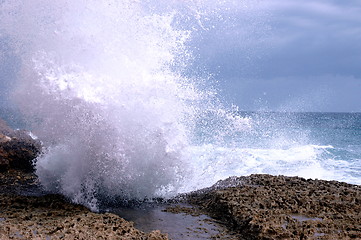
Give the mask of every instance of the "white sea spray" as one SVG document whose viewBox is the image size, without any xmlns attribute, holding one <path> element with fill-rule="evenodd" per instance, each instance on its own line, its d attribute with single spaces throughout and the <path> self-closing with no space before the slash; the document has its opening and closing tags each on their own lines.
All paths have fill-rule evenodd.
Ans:
<svg viewBox="0 0 361 240">
<path fill-rule="evenodd" d="M 175 19 L 180 19 L 185 9 L 192 9 L 195 25 L 203 28 L 199 8 L 200 2 L 187 1 L 183 3 L 175 1 L 176 10 L 151 1 L 87 1 L 83 0 L 54 2 L 49 0 L 27 1 L 1 1 L 2 32 L 10 39 L 15 53 L 20 56 L 22 62 L 16 90 L 13 95 L 18 105 L 32 123 L 32 131 L 43 143 L 44 151 L 36 160 L 36 172 L 43 186 L 48 190 L 64 194 L 75 202 L 87 205 L 93 209 L 97 208 L 99 198 L 111 198 L 115 196 L 142 199 L 160 196 L 165 197 L 174 195 L 192 173 L 190 166 L 191 160 L 185 152 L 193 137 L 196 124 L 206 112 L 218 112 L 218 116 L 242 129 L 242 119 L 233 115 L 214 102 L 214 89 L 202 90 L 196 87 L 194 80 L 183 76 L 182 71 L 191 59 L 191 53 L 185 44 L 192 34 L 189 29 L 176 27 Z"/>
</svg>

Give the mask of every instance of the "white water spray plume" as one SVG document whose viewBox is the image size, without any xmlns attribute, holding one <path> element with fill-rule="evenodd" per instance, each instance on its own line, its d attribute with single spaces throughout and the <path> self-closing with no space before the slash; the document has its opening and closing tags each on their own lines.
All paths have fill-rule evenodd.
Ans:
<svg viewBox="0 0 361 240">
<path fill-rule="evenodd" d="M 178 193 L 195 174 L 191 166 L 192 160 L 186 150 L 196 138 L 195 128 L 202 126 L 215 141 L 219 141 L 235 129 L 242 130 L 248 123 L 248 119 L 244 119 L 221 107 L 212 89 L 203 90 L 198 87 L 200 79 L 188 79 L 182 72 L 192 60 L 192 55 L 186 44 L 192 35 L 191 29 L 205 29 L 202 23 L 200 7 L 203 3 L 199 1 L 174 1 L 165 3 L 129 0 L 121 1 L 110 0 L 98 1 L 61 1 L 39 0 L 35 1 L 5 0 L 0 3 L 1 37 L 9 42 L 14 54 L 20 58 L 21 64 L 16 88 L 12 94 L 17 104 L 32 124 L 32 131 L 43 141 L 44 151 L 36 160 L 36 172 L 41 183 L 47 190 L 63 194 L 75 202 L 87 205 L 93 209 L 97 208 L 99 197 L 106 198 L 117 196 L 140 199 L 156 197 L 168 197 Z M 209 115 L 216 116 L 224 121 L 222 127 L 206 127 L 212 123 L 204 123 Z M 181 27 L 180 21 L 187 22 L 188 27 Z M 213 4 L 213 8 L 220 7 L 223 3 Z"/>
</svg>

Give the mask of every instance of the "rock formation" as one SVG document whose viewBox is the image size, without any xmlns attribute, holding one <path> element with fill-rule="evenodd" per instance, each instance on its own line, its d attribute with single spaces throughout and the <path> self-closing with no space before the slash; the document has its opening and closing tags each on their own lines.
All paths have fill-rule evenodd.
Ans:
<svg viewBox="0 0 361 240">
<path fill-rule="evenodd" d="M 0 239 L 4 240 L 9 239 L 87 239 L 119 239 L 126 240 L 131 239 L 148 240 L 164 240 L 169 238 L 156 230 L 149 233 L 145 233 L 138 230 L 134 227 L 132 222 L 128 222 L 120 217 L 111 213 L 99 214 L 91 212 L 83 206 L 71 204 L 66 201 L 60 195 L 48 195 L 40 197 L 19 196 L 0 194 Z"/>
<path fill-rule="evenodd" d="M 20 130 L 12 130 L 4 121 L 0 119 L 0 240 L 15 239 L 115 239 L 163 240 L 168 239 L 167 235 L 163 234 L 156 230 L 149 233 L 142 232 L 135 228 L 133 224 L 116 215 L 108 213 L 102 214 L 94 213 L 82 206 L 70 203 L 67 199 L 59 195 L 47 195 L 41 188 L 36 176 L 33 172 L 33 161 L 39 153 L 41 146 L 39 142 L 30 137 L 28 132 Z"/>
<path fill-rule="evenodd" d="M 13 130 L 0 118 L 0 172 L 2 172 L 11 169 L 20 169 L 26 171 L 33 171 L 33 161 L 40 152 L 41 146 L 40 142 L 33 139 L 29 134 L 29 133 L 23 130 Z"/>
<path fill-rule="evenodd" d="M 361 239 L 361 186 L 332 181 L 315 180 L 293 177 L 262 175 L 252 175 L 248 177 L 233 177 L 219 182 L 212 187 L 189 194 L 185 197 L 188 201 L 199 206 L 209 214 L 215 218 L 222 220 L 246 239 Z"/>
</svg>

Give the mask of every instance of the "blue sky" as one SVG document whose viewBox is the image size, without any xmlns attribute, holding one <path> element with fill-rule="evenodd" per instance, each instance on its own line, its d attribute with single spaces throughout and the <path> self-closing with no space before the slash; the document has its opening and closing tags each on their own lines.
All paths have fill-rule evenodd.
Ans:
<svg viewBox="0 0 361 240">
<path fill-rule="evenodd" d="M 210 72 L 214 74 L 222 90 L 222 94 L 231 102 L 236 103 L 243 110 L 302 111 L 361 112 L 361 1 L 350 0 L 346 1 L 322 0 L 264 0 L 262 1 L 249 2 L 247 6 L 230 13 L 231 19 L 217 23 L 209 21 L 207 26 L 215 26 L 194 39 L 194 44 L 200 49 L 195 51 L 197 56 L 196 65 L 206 68 Z"/>
</svg>

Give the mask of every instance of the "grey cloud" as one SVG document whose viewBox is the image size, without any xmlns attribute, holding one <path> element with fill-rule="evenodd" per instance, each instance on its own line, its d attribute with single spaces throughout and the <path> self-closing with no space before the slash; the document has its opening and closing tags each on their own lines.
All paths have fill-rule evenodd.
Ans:
<svg viewBox="0 0 361 240">
<path fill-rule="evenodd" d="M 198 42 L 199 52 L 199 58 L 197 64 L 205 66 L 211 72 L 215 73 L 218 80 L 238 104 L 246 109 L 254 109 L 261 103 L 275 110 L 285 108 L 291 109 L 291 103 L 303 103 L 303 109 L 319 111 L 323 110 L 332 111 L 361 111 L 361 2 L 353 0 L 348 1 L 320 0 L 303 1 L 299 0 L 270 0 L 259 2 L 258 7 L 247 13 L 243 12 L 239 13 L 232 24 L 221 24 L 209 32 L 204 34 L 202 40 Z M 324 98 L 308 97 L 317 100 L 306 103 L 307 96 L 312 92 L 316 96 L 320 93 Z"/>
<path fill-rule="evenodd" d="M 246 76 L 263 75 L 277 76 L 330 74 L 329 73 L 361 75 L 361 69 L 359 64 L 361 57 L 361 2 L 336 5 L 337 1 L 320 1 L 274 0 L 260 3 L 260 16 L 254 11 L 247 14 L 243 11 L 235 17 L 236 19 L 231 26 L 227 25 L 221 25 L 214 30 L 204 33 L 202 41 L 199 42 L 201 61 L 211 69 L 220 69 L 221 77 L 229 77 L 240 74 Z"/>
<path fill-rule="evenodd" d="M 272 25 L 273 29 L 273 35 L 269 40 L 273 45 L 273 49 L 269 56 L 273 64 L 268 65 L 265 69 L 266 72 L 273 68 L 273 74 L 286 75 L 291 75 L 293 70 L 293 75 L 320 75 L 333 73 L 334 74 L 348 74 L 361 76 L 361 69 L 359 63 L 361 60 L 361 16 L 358 11 L 361 7 L 361 2 L 354 5 L 338 5 L 334 2 L 318 1 L 304 2 L 292 1 L 293 4 L 281 4 L 285 1 L 277 1 L 278 3 L 274 8 Z M 283 69 L 278 66 L 285 66 Z"/>
</svg>

